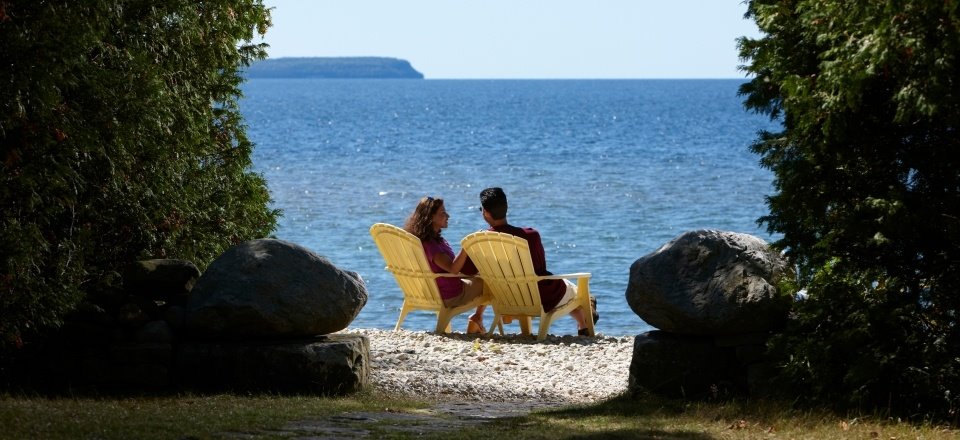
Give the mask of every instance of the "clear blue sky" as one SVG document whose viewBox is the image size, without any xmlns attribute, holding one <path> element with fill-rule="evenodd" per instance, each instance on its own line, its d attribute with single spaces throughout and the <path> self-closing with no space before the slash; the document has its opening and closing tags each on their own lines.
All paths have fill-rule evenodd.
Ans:
<svg viewBox="0 0 960 440">
<path fill-rule="evenodd" d="M 747 7 L 739 0 L 263 0 L 272 10 L 273 25 L 263 40 L 271 46 L 268 52 L 271 58 L 302 56 L 380 56 L 406 59 L 429 79 L 614 78 L 743 78 L 735 40 L 741 36 L 756 37 L 760 35 L 754 21 L 742 19 Z"/>
</svg>

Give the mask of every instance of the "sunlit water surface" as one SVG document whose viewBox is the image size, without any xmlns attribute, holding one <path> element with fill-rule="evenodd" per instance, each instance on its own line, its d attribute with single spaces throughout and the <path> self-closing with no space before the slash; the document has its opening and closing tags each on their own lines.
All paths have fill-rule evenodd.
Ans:
<svg viewBox="0 0 960 440">
<path fill-rule="evenodd" d="M 740 80 L 518 80 L 388 80 L 254 79 L 244 84 L 241 105 L 255 149 L 253 167 L 267 179 L 275 207 L 284 211 L 275 235 L 313 250 L 343 269 L 358 272 L 366 282 L 370 300 L 350 327 L 390 329 L 398 317 L 402 295 L 368 233 L 376 221 L 401 225 L 421 196 L 443 197 L 452 219 L 444 235 L 457 250 L 462 236 L 486 227 L 477 209 L 481 189 L 500 185 L 509 196 L 511 224 L 536 227 L 544 238 L 549 269 L 555 273 L 591 272 L 591 292 L 599 298 L 599 332 L 609 335 L 634 335 L 652 329 L 629 308 L 625 296 L 630 264 L 686 231 L 707 228 L 749 233 L 773 241 L 756 220 L 767 213 L 764 197 L 772 192 L 772 176 L 748 149 L 759 130 L 777 128 L 764 117 L 746 112 L 737 93 Z M 403 328 L 432 331 L 436 316 L 420 311 L 407 317 Z M 573 333 L 575 326 L 566 317 L 552 326 L 553 333 Z M 454 321 L 455 330 L 465 329 L 465 316 Z"/>
</svg>

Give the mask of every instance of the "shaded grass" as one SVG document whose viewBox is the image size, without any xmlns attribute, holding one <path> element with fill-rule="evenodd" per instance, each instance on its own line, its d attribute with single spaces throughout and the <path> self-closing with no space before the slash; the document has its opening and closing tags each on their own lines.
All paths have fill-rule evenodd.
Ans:
<svg viewBox="0 0 960 440">
<path fill-rule="evenodd" d="M 309 396 L 250 395 L 217 394 L 213 395 L 184 394 L 153 396 L 60 396 L 56 397 L 0 395 L 0 439 L 138 439 L 219 438 L 225 433 L 254 433 L 281 429 L 288 421 L 321 418 L 353 411 L 413 411 L 423 407 L 423 403 L 394 398 L 383 398 L 366 392 L 349 397 L 332 398 Z"/>
<path fill-rule="evenodd" d="M 782 402 L 762 401 L 694 402 L 662 399 L 653 397 L 637 398 L 620 397 L 594 405 L 574 407 L 532 414 L 529 418 L 543 422 L 542 431 L 579 432 L 565 438 L 651 438 L 674 439 L 778 438 L 799 439 L 959 439 L 960 431 L 928 423 L 915 424 L 869 416 L 841 416 L 826 410 L 797 410 Z"/>
<path fill-rule="evenodd" d="M 431 403 L 366 392 L 347 397 L 338 397 L 216 394 L 212 395 L 184 394 L 153 396 L 74 396 L 0 395 L 0 439 L 171 439 L 319 437 L 337 435 L 373 438 L 459 438 L 602 439 L 613 438 L 708 439 L 746 438 L 809 439 L 960 439 L 960 431 L 928 423 L 908 423 L 870 415 L 840 416 L 825 410 L 796 410 L 783 403 L 762 401 L 688 402 L 651 397 L 633 398 L 622 397 L 595 404 L 540 410 L 524 416 L 482 421 L 429 411 Z"/>
</svg>

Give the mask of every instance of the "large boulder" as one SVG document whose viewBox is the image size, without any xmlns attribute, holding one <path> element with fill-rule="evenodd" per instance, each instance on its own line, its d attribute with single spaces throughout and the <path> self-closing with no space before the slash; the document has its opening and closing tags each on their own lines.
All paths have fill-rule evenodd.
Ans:
<svg viewBox="0 0 960 440">
<path fill-rule="evenodd" d="M 328 334 L 347 328 L 367 301 L 367 293 L 362 279 L 355 273 L 341 270 L 326 259 L 296 244 L 274 239 L 260 239 L 239 244 L 229 249 L 212 263 L 197 282 L 187 303 L 186 327 L 193 335 L 208 338 L 236 339 L 241 338 L 291 338 Z"/>
<path fill-rule="evenodd" d="M 180 382 L 185 385 L 206 390 L 225 390 L 258 392 L 305 393 L 329 395 L 341 395 L 363 390 L 369 386 L 369 341 L 365 336 L 337 334 L 314 338 L 273 341 L 193 341 L 183 343 L 176 357 L 176 363 Z"/>
<path fill-rule="evenodd" d="M 734 348 L 718 346 L 711 337 L 682 335 L 660 331 L 650 331 L 637 336 L 634 341 L 634 348 L 629 369 L 629 392 L 639 395 L 646 392 L 673 397 L 713 397 L 721 391 L 725 393 L 737 391 L 739 377 L 746 374 L 740 371 Z"/>
<path fill-rule="evenodd" d="M 785 323 L 792 299 L 789 295 L 778 292 L 777 284 L 782 277 L 793 274 L 787 262 L 764 241 L 748 234 L 711 230 L 699 230 L 682 234 L 656 251 L 639 259 L 631 266 L 626 298 L 633 311 L 648 324 L 661 330 L 682 334 L 699 335 L 726 335 L 763 332 L 779 328 Z"/>
<path fill-rule="evenodd" d="M 123 276 L 124 286 L 127 292 L 136 296 L 153 300 L 160 300 L 174 304 L 185 304 L 187 298 L 201 274 L 197 267 L 191 261 L 175 259 L 153 259 L 134 262 L 125 268 Z"/>
<path fill-rule="evenodd" d="M 745 394 L 757 397 L 773 395 L 772 377 L 776 374 L 776 366 L 765 357 L 768 335 L 760 334 L 715 337 L 696 335 L 684 335 L 656 330 L 635 336 L 629 372 L 628 390 L 634 395 L 654 394 L 662 396 L 704 398 Z"/>
</svg>

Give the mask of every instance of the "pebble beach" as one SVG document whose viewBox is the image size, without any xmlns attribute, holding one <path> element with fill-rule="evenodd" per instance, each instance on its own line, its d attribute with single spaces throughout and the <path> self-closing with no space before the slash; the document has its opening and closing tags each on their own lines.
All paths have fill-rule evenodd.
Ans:
<svg viewBox="0 0 960 440">
<path fill-rule="evenodd" d="M 569 404 L 597 402 L 626 392 L 634 337 L 614 337 L 548 336 L 546 340 L 537 342 L 534 337 L 515 334 L 482 336 L 454 332 L 444 335 L 422 331 L 366 329 L 347 329 L 341 333 L 366 335 L 370 343 L 370 381 L 375 389 L 397 395 L 440 400 L 488 402 L 532 401 L 544 404 Z"/>
</svg>

